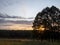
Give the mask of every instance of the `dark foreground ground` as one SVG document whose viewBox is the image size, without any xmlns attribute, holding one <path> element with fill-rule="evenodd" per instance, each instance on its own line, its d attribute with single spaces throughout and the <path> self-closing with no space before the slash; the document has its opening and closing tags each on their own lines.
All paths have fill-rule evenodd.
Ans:
<svg viewBox="0 0 60 45">
<path fill-rule="evenodd" d="M 42 41 L 42 42 L 39 40 L 34 40 L 22 39 L 0 39 L 0 45 L 60 45 L 60 41 L 51 42 L 50 40 L 50 42 L 45 40 Z"/>
</svg>

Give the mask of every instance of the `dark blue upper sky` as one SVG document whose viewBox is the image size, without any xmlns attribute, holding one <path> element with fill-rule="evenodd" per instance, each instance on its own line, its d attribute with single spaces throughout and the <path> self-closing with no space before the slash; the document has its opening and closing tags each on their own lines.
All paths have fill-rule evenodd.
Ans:
<svg viewBox="0 0 60 45">
<path fill-rule="evenodd" d="M 51 7 L 53 5 L 59 8 L 60 8 L 60 0 L 0 0 L 0 12 L 2 13 L 6 13 L 6 14 L 19 16 L 26 17 L 35 17 L 38 12 L 39 12 L 44 8 L 48 6 L 49 7 Z"/>
</svg>

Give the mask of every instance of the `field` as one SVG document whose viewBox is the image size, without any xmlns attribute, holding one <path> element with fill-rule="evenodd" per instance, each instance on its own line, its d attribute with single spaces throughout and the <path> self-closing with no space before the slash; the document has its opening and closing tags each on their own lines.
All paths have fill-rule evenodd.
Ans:
<svg viewBox="0 0 60 45">
<path fill-rule="evenodd" d="M 60 41 L 50 42 L 45 40 L 41 42 L 40 40 L 31 40 L 23 39 L 25 40 L 21 39 L 0 39 L 0 45 L 60 45 Z"/>
</svg>

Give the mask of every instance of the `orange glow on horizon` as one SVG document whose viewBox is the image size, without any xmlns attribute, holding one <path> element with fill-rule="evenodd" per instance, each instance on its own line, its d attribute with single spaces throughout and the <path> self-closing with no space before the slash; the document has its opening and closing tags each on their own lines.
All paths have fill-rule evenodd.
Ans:
<svg viewBox="0 0 60 45">
<path fill-rule="evenodd" d="M 44 31 L 45 30 L 44 25 L 41 25 L 37 27 L 37 30 L 42 31 Z"/>
<path fill-rule="evenodd" d="M 12 30 L 33 30 L 32 25 L 22 24 L 12 24 L 9 26 L 0 26 L 0 29 Z"/>
<path fill-rule="evenodd" d="M 45 30 L 44 25 L 41 25 L 39 28 L 40 31 L 44 31 Z"/>
</svg>

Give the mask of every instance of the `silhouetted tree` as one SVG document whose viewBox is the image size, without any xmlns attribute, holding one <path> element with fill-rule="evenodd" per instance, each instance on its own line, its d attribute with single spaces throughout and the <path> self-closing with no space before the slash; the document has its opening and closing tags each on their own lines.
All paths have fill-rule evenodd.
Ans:
<svg viewBox="0 0 60 45">
<path fill-rule="evenodd" d="M 37 31 L 35 31 L 35 36 L 37 34 L 38 35 L 39 34 L 39 36 L 38 37 L 41 38 L 41 37 L 43 38 L 44 36 L 45 38 L 52 39 L 52 40 L 58 38 L 60 34 L 59 30 L 60 31 L 60 10 L 54 6 L 51 7 L 47 7 L 37 14 L 37 16 L 35 18 L 34 22 L 33 22 L 33 32 L 34 30 L 37 30 Z M 41 29 L 39 29 L 39 25 L 41 27 L 41 25 L 43 25 L 45 29 L 44 30 L 42 35 L 41 32 L 39 33 L 39 32 Z M 57 36 L 55 36 L 56 34 Z M 50 35 L 48 36 L 48 35 Z M 58 34 L 58 35 L 57 35 Z M 46 37 L 45 37 L 46 36 Z M 58 37 L 57 37 L 58 36 Z"/>
</svg>

